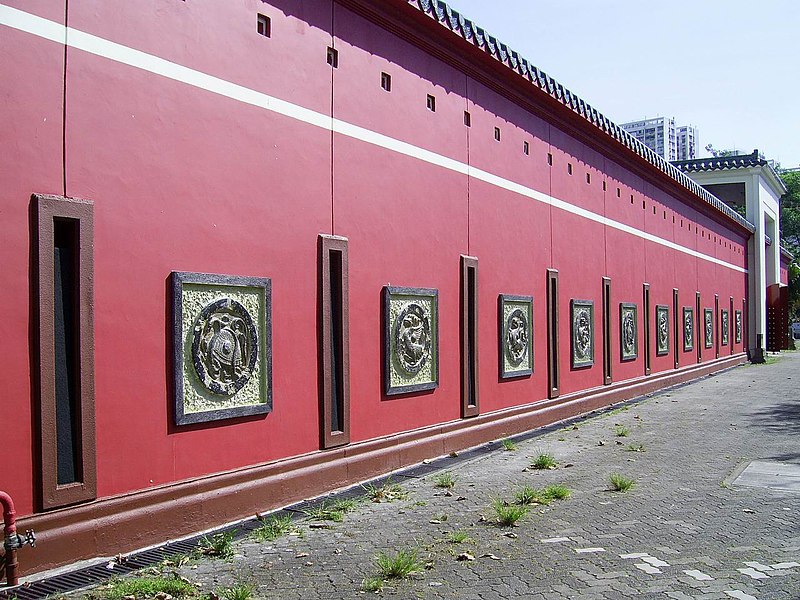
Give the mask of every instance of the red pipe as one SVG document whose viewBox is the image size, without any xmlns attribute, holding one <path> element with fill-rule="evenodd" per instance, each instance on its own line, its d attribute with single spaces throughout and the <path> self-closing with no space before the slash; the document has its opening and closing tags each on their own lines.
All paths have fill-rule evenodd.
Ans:
<svg viewBox="0 0 800 600">
<path fill-rule="evenodd" d="M 12 498 L 6 492 L 0 491 L 0 503 L 3 507 L 4 535 L 5 556 L 4 559 L 7 582 L 8 586 L 13 586 L 18 585 L 18 566 L 16 549 L 11 547 L 12 540 L 16 540 L 16 524 L 15 520 L 16 514 Z"/>
</svg>

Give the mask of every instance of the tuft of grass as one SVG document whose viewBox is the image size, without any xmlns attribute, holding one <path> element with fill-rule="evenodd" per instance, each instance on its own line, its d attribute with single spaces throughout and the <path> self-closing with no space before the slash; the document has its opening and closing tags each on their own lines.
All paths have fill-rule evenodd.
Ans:
<svg viewBox="0 0 800 600">
<path fill-rule="evenodd" d="M 368 484 L 361 486 L 365 491 L 365 496 L 371 501 L 375 503 L 388 502 L 392 502 L 395 500 L 401 500 L 406 498 L 408 494 L 400 484 L 392 483 L 391 479 L 387 479 L 384 483 L 379 485 L 373 484 Z"/>
<path fill-rule="evenodd" d="M 626 426 L 622 425 L 616 425 L 615 428 L 615 435 L 618 437 L 628 437 L 630 433 L 630 431 Z"/>
<path fill-rule="evenodd" d="M 228 558 L 233 555 L 233 543 L 234 531 L 216 533 L 210 536 L 206 535 L 201 539 L 200 543 L 195 552 L 200 555 L 209 557 Z"/>
<path fill-rule="evenodd" d="M 362 591 L 367 592 L 377 593 L 382 591 L 384 584 L 384 580 L 380 577 L 369 577 L 362 580 Z"/>
<path fill-rule="evenodd" d="M 510 439 L 502 439 L 501 443 L 505 451 L 515 451 L 517 450 L 517 446 L 515 442 Z"/>
<path fill-rule="evenodd" d="M 303 511 L 308 520 L 319 521 L 325 521 L 342 522 L 345 514 L 354 508 L 357 504 L 356 500 L 350 499 L 339 499 L 331 502 L 323 501 L 318 505 Z"/>
<path fill-rule="evenodd" d="M 618 473 L 612 473 L 609 478 L 613 491 L 625 492 L 631 489 L 635 483 L 633 479 L 627 478 L 622 475 Z"/>
<path fill-rule="evenodd" d="M 527 506 L 535 504 L 545 504 L 549 503 L 549 499 L 544 498 L 539 490 L 527 485 L 525 485 L 514 493 L 514 504 L 523 506 Z"/>
<path fill-rule="evenodd" d="M 438 474 L 434 478 L 434 486 L 438 488 L 451 489 L 455 486 L 456 480 L 455 476 L 452 473 L 446 472 Z"/>
<path fill-rule="evenodd" d="M 396 554 L 392 555 L 381 552 L 375 559 L 375 563 L 381 576 L 385 578 L 404 578 L 423 569 L 424 565 L 418 558 L 418 554 L 417 550 L 399 550 Z"/>
<path fill-rule="evenodd" d="M 291 515 L 287 514 L 281 515 L 273 515 L 264 520 L 260 526 L 253 531 L 253 535 L 261 542 L 272 541 L 295 530 L 295 527 Z"/>
<path fill-rule="evenodd" d="M 645 448 L 643 444 L 629 444 L 625 449 L 626 451 L 635 452 L 645 452 Z"/>
<path fill-rule="evenodd" d="M 518 520 L 522 518 L 528 511 L 528 507 L 522 505 L 510 504 L 501 499 L 498 498 L 493 501 L 493 511 L 494 509 L 497 524 L 504 526 L 514 526 Z"/>
<path fill-rule="evenodd" d="M 563 500 L 568 499 L 571 495 L 571 490 L 563 485 L 556 484 L 545 487 L 542 491 L 541 495 L 546 498 L 556 500 Z"/>
<path fill-rule="evenodd" d="M 152 597 L 159 593 L 168 594 L 174 597 L 183 597 L 195 595 L 198 589 L 191 584 L 175 577 L 135 577 L 131 578 L 112 580 L 107 589 L 102 595 L 109 600 L 120 600 L 127 596 L 133 596 L 137 598 Z"/>
<path fill-rule="evenodd" d="M 255 590 L 255 585 L 240 583 L 230 588 L 225 588 L 218 593 L 218 596 L 227 600 L 251 600 L 252 597 Z"/>
<path fill-rule="evenodd" d="M 470 539 L 466 531 L 461 530 L 450 532 L 448 536 L 448 540 L 450 543 L 457 544 L 463 543 L 469 541 Z"/>
<path fill-rule="evenodd" d="M 546 453 L 539 453 L 536 457 L 531 465 L 532 468 L 539 470 L 545 470 L 554 469 L 557 467 L 557 463 L 553 455 Z"/>
</svg>

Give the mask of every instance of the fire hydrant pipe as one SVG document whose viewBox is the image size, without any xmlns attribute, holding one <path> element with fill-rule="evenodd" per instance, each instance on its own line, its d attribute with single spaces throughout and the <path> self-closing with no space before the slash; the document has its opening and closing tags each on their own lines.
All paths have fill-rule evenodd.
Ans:
<svg viewBox="0 0 800 600">
<path fill-rule="evenodd" d="M 3 507 L 4 535 L 4 541 L 7 542 L 16 538 L 16 524 L 15 520 L 16 514 L 12 498 L 6 493 L 0 490 L 0 503 Z M 5 565 L 6 577 L 8 586 L 13 586 L 18 585 L 18 570 L 17 553 L 15 548 L 11 548 L 9 543 L 4 543 L 5 549 Z"/>
</svg>

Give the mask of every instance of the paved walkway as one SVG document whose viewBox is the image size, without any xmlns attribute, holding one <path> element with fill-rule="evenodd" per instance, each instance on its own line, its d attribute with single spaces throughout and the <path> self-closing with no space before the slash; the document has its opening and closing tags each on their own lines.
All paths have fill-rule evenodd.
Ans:
<svg viewBox="0 0 800 600">
<path fill-rule="evenodd" d="M 800 353 L 786 353 L 772 364 L 741 367 L 649 398 L 522 442 L 512 451 L 499 450 L 458 464 L 449 470 L 456 482 L 450 493 L 435 486 L 436 473 L 420 478 L 397 477 L 408 497 L 389 503 L 362 503 L 325 529 L 301 519 L 300 533 L 261 543 L 250 538 L 235 542 L 233 559 L 205 559 L 180 567 L 180 574 L 209 592 L 243 582 L 255 585 L 255 597 L 288 599 L 359 598 L 363 580 L 376 575 L 375 557 L 380 553 L 413 548 L 426 568 L 406 579 L 387 581 L 379 595 L 387 597 L 483 599 L 512 598 L 727 598 L 800 599 L 800 493 L 740 485 L 735 479 L 751 461 L 760 461 L 749 483 L 789 487 L 800 478 L 800 403 L 796 384 L 800 379 Z M 560 483 L 573 490 L 571 498 L 534 508 L 512 528 L 496 526 L 491 505 L 495 497 L 511 501 L 523 484 L 539 488 Z M 626 493 L 609 491 L 609 474 L 619 473 L 636 481 Z M 526 469 L 540 453 L 553 454 L 559 466 L 551 470 Z M 772 461 L 779 462 L 776 479 L 770 471 Z M 461 531 L 468 539 L 455 544 Z"/>
</svg>

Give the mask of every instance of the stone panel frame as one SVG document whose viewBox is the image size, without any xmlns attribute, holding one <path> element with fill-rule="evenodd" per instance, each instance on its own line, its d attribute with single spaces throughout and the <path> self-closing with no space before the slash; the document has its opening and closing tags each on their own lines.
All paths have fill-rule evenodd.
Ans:
<svg viewBox="0 0 800 600">
<path fill-rule="evenodd" d="M 172 322 L 174 421 L 177 426 L 267 414 L 273 410 L 272 365 L 272 325 L 271 278 L 249 277 L 200 273 L 172 272 Z M 192 371 L 187 349 L 192 345 L 188 338 L 194 334 L 185 330 L 184 323 L 185 311 L 189 309 L 184 300 L 184 292 L 187 285 L 201 293 L 209 292 L 221 299 L 238 292 L 245 293 L 255 293 L 258 305 L 257 314 L 249 316 L 256 321 L 254 325 L 258 339 L 256 365 L 254 369 L 255 376 L 247 379 L 253 381 L 251 389 L 259 402 L 248 402 L 243 398 L 241 404 L 236 404 L 236 398 L 241 389 L 229 395 L 225 407 L 198 411 L 186 411 L 186 402 L 189 396 L 187 383 L 192 384 L 193 393 L 211 402 L 219 400 L 227 395 L 215 394 L 198 381 L 196 372 Z M 196 321 L 199 315 L 195 315 L 192 320 Z"/>
<path fill-rule="evenodd" d="M 668 354 L 670 349 L 670 330 L 669 309 L 669 305 L 656 305 L 655 310 L 655 347 L 657 356 L 664 356 Z M 666 323 L 665 334 L 667 335 L 662 335 L 662 321 Z"/>
<path fill-rule="evenodd" d="M 501 294 L 498 297 L 498 343 L 499 377 L 503 379 L 530 376 L 534 369 L 534 346 L 533 341 L 534 333 L 533 328 L 534 324 L 533 317 L 533 296 Z M 508 350 L 507 340 L 508 332 L 508 321 L 513 313 L 518 310 L 522 311 L 527 320 L 525 348 L 525 353 L 519 365 L 514 365 Z"/>
<path fill-rule="evenodd" d="M 734 319 L 735 335 L 734 339 L 736 344 L 742 343 L 743 315 L 742 311 L 737 309 L 734 313 Z"/>
<path fill-rule="evenodd" d="M 479 330 L 478 257 L 460 255 L 460 283 L 461 301 L 460 305 L 461 363 L 461 418 L 470 418 L 480 415 L 479 354 Z"/>
<path fill-rule="evenodd" d="M 691 307 L 683 307 L 682 314 L 682 327 L 683 349 L 685 353 L 694 350 L 694 331 L 695 327 L 694 316 L 694 309 Z M 687 339 L 687 333 L 689 334 Z"/>
<path fill-rule="evenodd" d="M 439 344 L 438 289 L 428 288 L 402 287 L 384 286 L 383 291 L 383 321 L 384 381 L 384 393 L 388 396 L 412 393 L 436 389 L 439 384 Z M 415 304 L 423 303 L 428 305 L 429 323 L 429 354 L 422 362 L 419 372 L 411 376 L 407 373 L 403 373 L 399 361 L 394 359 L 395 341 L 398 325 L 392 314 L 393 303 L 399 303 L 403 297 L 408 298 L 409 302 L 416 300 Z M 409 383 L 397 383 L 404 379 Z M 424 371 L 424 375 L 417 376 Z"/>
<path fill-rule="evenodd" d="M 620 361 L 625 362 L 632 361 L 638 359 L 638 307 L 636 303 L 620 303 L 619 307 L 620 323 Z M 633 345 L 632 350 L 626 352 L 625 335 L 626 316 L 632 315 L 633 331 Z"/>
<path fill-rule="evenodd" d="M 586 300 L 572 299 L 570 302 L 570 327 L 571 333 L 570 338 L 571 344 L 571 364 L 573 369 L 589 368 L 594 365 L 595 349 L 595 328 L 594 301 Z M 576 318 L 578 314 L 588 310 L 589 318 L 589 338 L 588 357 L 584 358 L 580 358 L 577 354 L 578 350 L 577 338 L 578 332 L 576 329 Z"/>
<path fill-rule="evenodd" d="M 704 347 L 708 349 L 712 348 L 714 344 L 714 312 L 712 308 L 705 308 L 703 312 L 704 316 Z"/>
<path fill-rule="evenodd" d="M 719 328 L 720 336 L 720 346 L 727 346 L 729 342 L 730 321 L 729 317 L 729 313 L 728 309 L 721 309 L 720 316 L 720 324 Z"/>
</svg>

